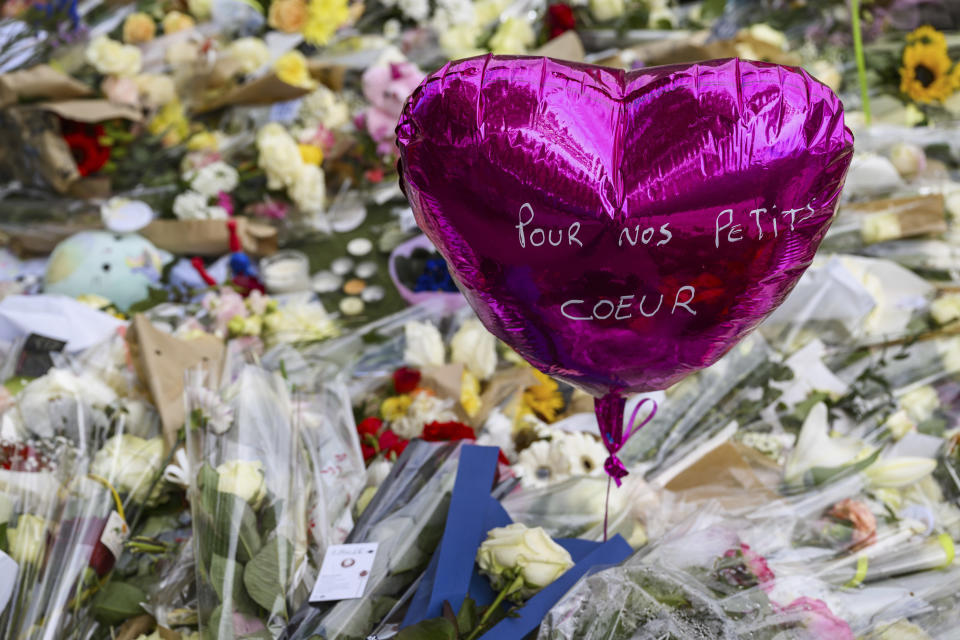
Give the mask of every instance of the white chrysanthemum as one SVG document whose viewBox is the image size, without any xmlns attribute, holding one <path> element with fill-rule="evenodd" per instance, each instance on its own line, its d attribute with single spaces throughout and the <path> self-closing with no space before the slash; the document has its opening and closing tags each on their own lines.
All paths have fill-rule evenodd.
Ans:
<svg viewBox="0 0 960 640">
<path fill-rule="evenodd" d="M 238 171 L 225 162 L 217 161 L 203 167 L 187 176 L 193 190 L 207 197 L 215 197 L 222 192 L 229 193 L 235 189 L 240 181 Z"/>
<path fill-rule="evenodd" d="M 582 432 L 556 434 L 551 442 L 558 454 L 566 457 L 569 462 L 569 474 L 574 475 L 592 475 L 602 472 L 604 462 L 608 456 L 607 450 L 599 440 Z"/>
</svg>

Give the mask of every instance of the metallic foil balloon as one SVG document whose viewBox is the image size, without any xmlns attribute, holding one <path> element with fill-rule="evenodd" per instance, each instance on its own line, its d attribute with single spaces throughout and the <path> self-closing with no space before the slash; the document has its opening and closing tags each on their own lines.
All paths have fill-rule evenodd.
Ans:
<svg viewBox="0 0 960 640">
<path fill-rule="evenodd" d="M 624 393 L 662 389 L 717 360 L 781 303 L 809 264 L 832 219 L 853 150 L 852 134 L 844 125 L 842 104 L 832 91 L 799 69 L 734 59 L 628 71 L 536 58 L 486 56 L 451 62 L 425 79 L 408 100 L 397 129 L 402 184 L 421 227 L 445 257 L 466 298 L 488 328 L 539 369 L 602 397 L 597 408 L 608 449 L 617 447 L 614 421 L 622 422 Z"/>
</svg>

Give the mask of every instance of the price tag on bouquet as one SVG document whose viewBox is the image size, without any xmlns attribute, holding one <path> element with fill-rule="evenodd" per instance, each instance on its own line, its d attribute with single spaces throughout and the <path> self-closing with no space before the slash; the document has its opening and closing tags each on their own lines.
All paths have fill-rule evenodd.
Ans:
<svg viewBox="0 0 960 640">
<path fill-rule="evenodd" d="M 19 568 L 16 562 L 8 555 L 0 550 L 0 615 L 4 612 L 9 604 L 15 587 L 17 583 Z"/>
<path fill-rule="evenodd" d="M 129 528 L 127 524 L 117 511 L 113 511 L 108 518 L 101 537 L 100 542 L 108 549 L 115 559 L 120 557 L 122 552 L 124 543 L 129 535 Z"/>
<path fill-rule="evenodd" d="M 357 543 L 357 544 L 330 545 L 325 555 L 318 578 L 310 597 L 311 603 L 359 598 L 363 596 L 371 572 L 379 543 Z"/>
</svg>

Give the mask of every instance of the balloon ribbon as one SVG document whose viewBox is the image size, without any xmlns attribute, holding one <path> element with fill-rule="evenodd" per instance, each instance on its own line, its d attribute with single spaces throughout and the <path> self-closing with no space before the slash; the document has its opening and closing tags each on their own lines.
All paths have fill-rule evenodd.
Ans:
<svg viewBox="0 0 960 640">
<path fill-rule="evenodd" d="M 622 478 L 629 474 L 617 454 L 631 436 L 649 422 L 657 412 L 657 402 L 647 396 L 641 400 L 633 410 L 628 426 L 624 430 L 624 419 L 626 399 L 617 393 L 609 393 L 595 401 L 595 413 L 598 420 L 601 437 L 609 455 L 604 464 L 604 468 L 609 477 L 605 504 L 604 525 L 604 538 L 606 542 L 609 510 L 610 480 L 614 480 L 619 488 L 622 483 Z M 652 403 L 652 409 L 639 425 L 636 422 L 639 411 L 648 402 Z"/>
</svg>

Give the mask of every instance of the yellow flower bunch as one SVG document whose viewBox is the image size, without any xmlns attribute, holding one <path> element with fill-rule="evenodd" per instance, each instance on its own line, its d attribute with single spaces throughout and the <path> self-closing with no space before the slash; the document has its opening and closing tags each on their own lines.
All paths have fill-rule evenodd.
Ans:
<svg viewBox="0 0 960 640">
<path fill-rule="evenodd" d="M 306 22 L 303 28 L 303 36 L 308 43 L 316 45 L 326 45 L 338 28 L 349 20 L 350 14 L 348 7 L 348 0 L 310 0 L 308 5 Z"/>
<path fill-rule="evenodd" d="M 186 138 L 190 131 L 189 123 L 179 99 L 174 99 L 161 108 L 148 125 L 148 130 L 155 135 L 163 134 L 163 142 L 165 146 L 172 146 L 178 144 Z"/>
<path fill-rule="evenodd" d="M 384 420 L 391 422 L 405 416 L 412 402 L 412 398 L 409 394 L 387 397 L 381 404 L 380 410 Z"/>
<path fill-rule="evenodd" d="M 465 368 L 462 373 L 461 380 L 460 402 L 466 414 L 471 418 L 475 417 L 481 408 L 480 385 L 478 378 L 472 374 Z"/>
<path fill-rule="evenodd" d="M 278 58 L 274 64 L 274 71 L 279 79 L 285 83 L 292 86 L 311 89 L 317 85 L 310 75 L 307 61 L 304 55 L 296 50 L 291 50 Z"/>
<path fill-rule="evenodd" d="M 539 383 L 527 388 L 523 395 L 523 403 L 532 411 L 548 422 L 556 421 L 557 416 L 564 406 L 564 401 L 557 382 L 539 370 L 533 369 L 533 372 Z"/>
<path fill-rule="evenodd" d="M 944 35 L 930 26 L 921 26 L 906 36 L 907 46 L 903 49 L 900 90 L 914 101 L 920 103 L 944 102 L 960 85 L 960 65 L 956 65 L 950 60 Z"/>
</svg>

